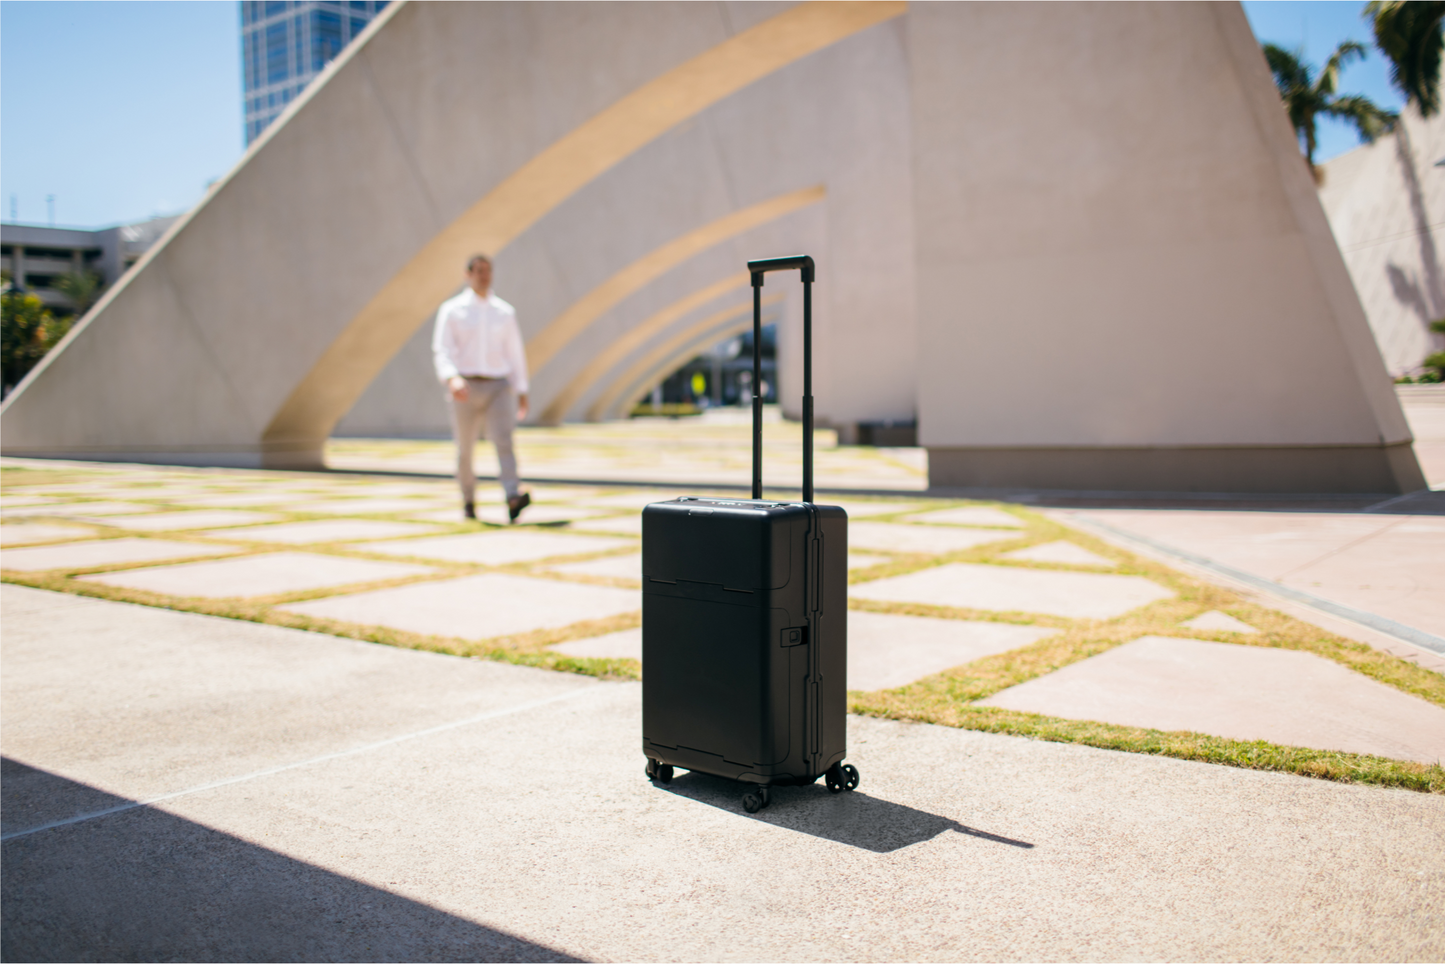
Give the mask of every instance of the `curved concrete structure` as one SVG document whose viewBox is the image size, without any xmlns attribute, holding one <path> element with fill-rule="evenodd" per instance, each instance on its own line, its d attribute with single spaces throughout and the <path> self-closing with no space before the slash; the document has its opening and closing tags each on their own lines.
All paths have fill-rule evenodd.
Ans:
<svg viewBox="0 0 1445 964">
<path fill-rule="evenodd" d="M 423 424 L 441 409 L 437 389 L 416 348 L 435 306 L 457 287 L 462 260 L 475 249 L 495 254 L 499 291 L 517 306 L 532 359 L 534 410 L 551 421 L 612 412 L 712 307 L 709 293 L 752 257 L 806 250 L 818 259 L 816 414 L 845 438 L 857 421 L 918 418 L 935 485 L 1400 491 L 1422 483 L 1398 405 L 1252 35 L 1237 5 L 917 5 L 882 3 L 433 4 L 392 5 L 198 207 L 8 400 L 3 411 L 4 452 L 311 466 L 338 420 Z M 796 396 L 796 295 L 785 290 L 779 352 L 782 397 Z"/>
<path fill-rule="evenodd" d="M 611 381 L 610 387 L 594 402 L 589 411 L 589 419 L 596 420 L 611 417 L 624 417 L 639 399 L 684 363 L 712 345 L 752 328 L 752 308 L 750 298 L 746 303 L 733 305 L 699 319 L 650 349 Z M 783 297 L 775 295 L 763 299 L 762 325 L 775 324 L 781 315 L 776 307 Z"/>
</svg>

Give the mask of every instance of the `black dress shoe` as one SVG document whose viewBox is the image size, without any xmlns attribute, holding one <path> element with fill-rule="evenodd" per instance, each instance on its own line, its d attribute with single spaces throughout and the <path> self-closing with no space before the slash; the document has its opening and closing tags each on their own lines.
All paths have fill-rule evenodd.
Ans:
<svg viewBox="0 0 1445 964">
<path fill-rule="evenodd" d="M 524 508 L 530 504 L 531 500 L 530 493 L 524 492 L 508 499 L 509 522 L 514 523 Z"/>
<path fill-rule="evenodd" d="M 470 502 L 465 502 L 463 508 L 464 519 L 475 520 L 476 518 L 474 503 Z"/>
</svg>

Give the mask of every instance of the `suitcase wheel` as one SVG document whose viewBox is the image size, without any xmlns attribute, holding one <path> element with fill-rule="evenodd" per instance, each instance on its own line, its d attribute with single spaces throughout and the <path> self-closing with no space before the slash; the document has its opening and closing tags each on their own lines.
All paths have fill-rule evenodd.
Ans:
<svg viewBox="0 0 1445 964">
<path fill-rule="evenodd" d="M 769 805 L 771 796 L 769 788 L 764 786 L 743 794 L 742 801 L 745 810 L 749 813 L 755 813 Z"/>
<path fill-rule="evenodd" d="M 825 780 L 828 790 L 833 793 L 855 790 L 861 778 L 859 772 L 852 764 L 834 764 L 825 772 Z"/>
<path fill-rule="evenodd" d="M 648 778 L 664 784 L 670 783 L 674 772 L 672 765 L 664 764 L 653 758 L 649 758 L 645 771 Z"/>
</svg>

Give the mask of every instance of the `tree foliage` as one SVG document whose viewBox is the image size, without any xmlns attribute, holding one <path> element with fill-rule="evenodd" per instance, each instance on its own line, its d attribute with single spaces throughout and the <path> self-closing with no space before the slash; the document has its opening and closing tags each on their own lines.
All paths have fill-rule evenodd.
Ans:
<svg viewBox="0 0 1445 964">
<path fill-rule="evenodd" d="M 1380 108 L 1364 96 L 1337 94 L 1340 71 L 1351 60 L 1365 58 L 1367 48 L 1352 40 L 1339 45 L 1319 71 L 1302 59 L 1302 52 L 1291 52 L 1272 44 L 1265 44 L 1263 49 L 1291 123 L 1302 143 L 1307 163 L 1315 171 L 1313 156 L 1316 146 L 1317 120 L 1320 115 L 1332 116 L 1352 123 L 1366 142 L 1372 142 L 1383 133 L 1392 130 L 1398 115 Z"/>
<path fill-rule="evenodd" d="M 54 280 L 53 287 L 70 300 L 78 317 L 84 315 L 98 298 L 104 289 L 100 276 L 90 271 L 79 271 L 62 274 Z"/>
<path fill-rule="evenodd" d="M 0 379 L 3 383 L 3 391 L 6 395 L 64 336 L 70 327 L 71 319 L 57 319 L 35 295 L 7 289 L 0 296 Z"/>
<path fill-rule="evenodd" d="M 1366 6 L 1365 15 L 1372 21 L 1377 44 L 1391 62 L 1391 81 L 1408 99 L 1414 101 L 1424 117 L 1430 117 L 1440 109 L 1440 81 L 1442 50 L 1445 40 L 1442 36 L 1442 23 L 1445 19 L 1445 0 L 1372 0 Z"/>
</svg>

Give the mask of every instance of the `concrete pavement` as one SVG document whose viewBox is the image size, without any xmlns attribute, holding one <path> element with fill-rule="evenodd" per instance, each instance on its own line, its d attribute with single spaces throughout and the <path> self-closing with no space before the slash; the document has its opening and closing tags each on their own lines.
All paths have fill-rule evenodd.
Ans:
<svg viewBox="0 0 1445 964">
<path fill-rule="evenodd" d="M 638 686 L 409 651 L 284 629 L 7 586 L 0 588 L 4 617 L 4 958 L 9 959 L 857 960 L 1438 959 L 1445 951 L 1444 803 L 1437 797 L 882 720 L 850 719 L 850 756 L 864 775 L 859 792 L 831 797 L 821 786 L 784 790 L 756 817 L 743 813 L 732 785 L 686 773 L 664 790 L 642 777 Z M 86 814 L 160 797 L 160 802 L 86 819 Z"/>
</svg>

